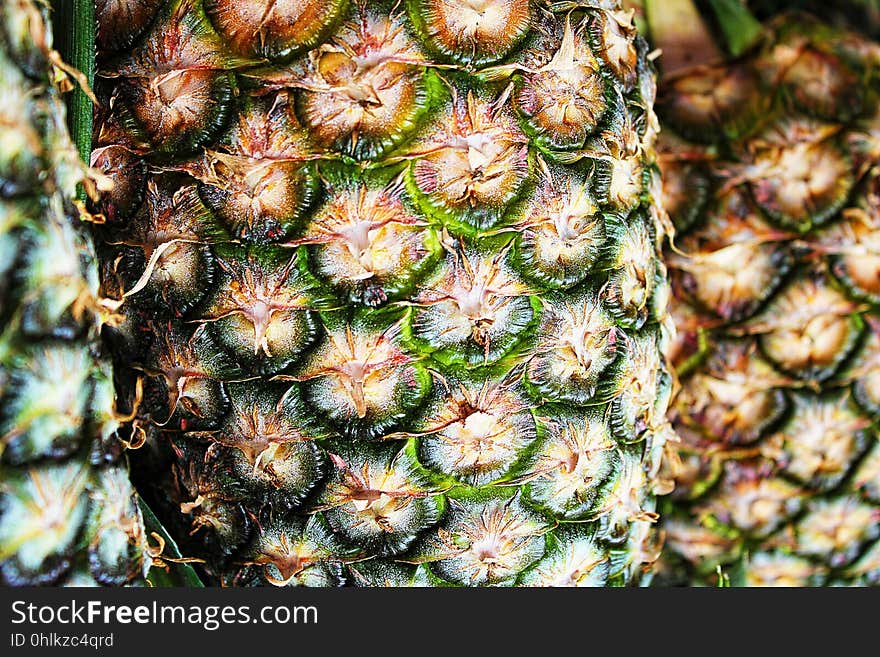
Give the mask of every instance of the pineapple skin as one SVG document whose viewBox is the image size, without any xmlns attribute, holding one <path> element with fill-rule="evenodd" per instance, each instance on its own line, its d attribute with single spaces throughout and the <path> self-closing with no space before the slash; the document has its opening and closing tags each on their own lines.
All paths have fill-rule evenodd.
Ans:
<svg viewBox="0 0 880 657">
<path fill-rule="evenodd" d="M 75 204 L 77 184 L 86 181 L 86 169 L 68 135 L 63 101 L 57 83 L 71 80 L 57 67 L 46 6 L 30 0 L 4 0 L 0 8 L 0 137 L 4 148 L 0 160 L 0 437 L 0 582 L 8 586 L 43 585 L 60 586 L 129 585 L 143 582 L 147 560 L 141 516 L 129 477 L 123 447 L 115 432 L 118 427 L 109 362 L 100 355 L 98 331 L 107 312 L 98 305 L 98 263 Z"/>
<path fill-rule="evenodd" d="M 123 399 L 144 388 L 135 426 L 149 437 L 134 462 L 133 477 L 186 555 L 204 560 L 200 573 L 210 584 L 297 586 L 604 586 L 644 582 L 657 553 L 656 496 L 668 487 L 657 475 L 670 427 L 665 416 L 671 381 L 661 352 L 669 341 L 667 273 L 658 253 L 667 230 L 656 197 L 654 76 L 628 13 L 609 0 L 558 4 L 539 2 L 292 2 L 266 12 L 263 2 L 175 1 L 98 3 L 98 99 L 92 163 L 117 183 L 94 208 L 108 219 L 100 229 L 103 293 L 123 301 L 123 320 L 108 334 Z"/>
<path fill-rule="evenodd" d="M 736 63 L 683 72 L 661 85 L 658 107 L 665 132 L 659 150 L 664 179 L 664 203 L 677 229 L 676 250 L 668 255 L 673 291 L 672 313 L 679 331 L 671 353 L 680 378 L 671 413 L 681 442 L 669 470 L 677 485 L 664 510 L 666 547 L 656 582 L 683 585 L 716 583 L 719 569 L 734 586 L 876 585 L 880 579 L 880 513 L 876 389 L 878 354 L 877 293 L 880 287 L 877 114 L 876 43 L 803 14 L 788 13 L 767 21 L 762 44 Z"/>
</svg>

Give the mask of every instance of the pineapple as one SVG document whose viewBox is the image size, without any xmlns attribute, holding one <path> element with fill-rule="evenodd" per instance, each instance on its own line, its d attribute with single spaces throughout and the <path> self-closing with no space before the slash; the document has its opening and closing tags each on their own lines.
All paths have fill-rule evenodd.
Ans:
<svg viewBox="0 0 880 657">
<path fill-rule="evenodd" d="M 65 127 L 65 109 L 55 82 L 68 80 L 52 44 L 45 6 L 32 0 L 3 0 L 0 10 L 0 143 L 0 347 L 0 581 L 5 585 L 122 585 L 142 582 L 147 561 L 141 517 L 129 478 L 122 446 L 115 433 L 120 421 L 113 408 L 114 396 L 109 364 L 100 358 L 98 343 L 99 320 L 107 314 L 97 301 L 98 271 L 95 254 L 81 228 L 75 200 L 76 187 L 86 172 Z"/>
<path fill-rule="evenodd" d="M 629 13 L 610 0 L 556 3 L 525 0 L 409 0 L 405 2 L 174 0 L 98 1 L 98 105 L 92 163 L 116 183 L 93 209 L 107 219 L 99 230 L 103 293 L 120 301 L 123 318 L 106 336 L 114 350 L 121 397 L 139 403 L 133 429 L 148 436 L 134 463 L 134 478 L 186 555 L 204 561 L 200 574 L 212 585 L 338 586 L 622 585 L 643 580 L 657 554 L 655 497 L 669 486 L 658 477 L 660 456 L 671 429 L 665 417 L 671 381 L 661 353 L 669 340 L 668 283 L 659 252 L 666 230 L 656 199 L 654 77 Z"/>
<path fill-rule="evenodd" d="M 660 158 L 664 177 L 664 203 L 678 231 L 668 255 L 678 336 L 673 348 L 681 382 L 671 410 L 680 440 L 674 476 L 678 484 L 665 519 L 666 546 L 662 581 L 685 583 L 710 582 L 720 566 L 736 585 L 876 584 L 880 578 L 880 517 L 877 371 L 880 341 L 877 305 L 880 300 L 880 181 L 878 169 L 876 66 L 880 52 L 875 44 L 801 14 L 783 14 L 760 26 L 738 3 L 714 3 L 731 11 L 723 25 L 733 50 L 758 39 L 738 60 L 727 59 L 691 2 L 645 3 L 654 45 L 664 50 L 658 112 L 665 126 Z M 675 28 L 661 20 L 675 11 L 679 19 Z"/>
</svg>

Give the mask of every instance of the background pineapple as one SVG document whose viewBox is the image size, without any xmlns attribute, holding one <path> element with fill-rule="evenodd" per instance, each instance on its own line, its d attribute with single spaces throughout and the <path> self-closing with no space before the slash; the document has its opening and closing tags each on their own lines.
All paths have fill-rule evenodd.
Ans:
<svg viewBox="0 0 880 657">
<path fill-rule="evenodd" d="M 117 183 L 96 207 L 108 220 L 100 229 L 103 293 L 123 301 L 124 318 L 112 333 L 121 393 L 139 413 L 133 429 L 149 435 L 135 465 L 135 477 L 187 554 L 207 560 L 201 572 L 209 582 L 240 585 L 602 585 L 634 582 L 656 557 L 654 495 L 667 487 L 656 475 L 669 429 L 665 416 L 670 380 L 660 354 L 668 339 L 665 310 L 668 286 L 658 250 L 666 232 L 654 196 L 654 79 L 629 14 L 611 0 L 557 3 L 504 0 L 273 3 L 262 0 L 129 0 L 98 2 L 98 109 L 92 162 Z"/>
<path fill-rule="evenodd" d="M 674 501 L 665 517 L 664 582 L 705 582 L 721 564 L 736 585 L 874 584 L 880 576 L 880 449 L 876 432 L 880 335 L 876 305 L 880 299 L 880 212 L 876 85 L 877 45 L 801 14 L 786 14 L 760 26 L 738 2 L 711 2 L 731 52 L 746 54 L 735 60 L 727 56 L 690 1 L 644 3 L 654 45 L 663 50 L 659 113 L 665 124 L 661 151 L 665 204 L 677 228 L 676 248 L 668 250 L 678 337 L 674 347 L 681 380 L 672 411 L 681 440 Z"/>
<path fill-rule="evenodd" d="M 121 443 L 116 439 L 117 420 L 109 364 L 100 359 L 97 337 L 101 318 L 107 314 L 97 301 L 98 273 L 94 252 L 81 230 L 78 208 L 74 205 L 76 187 L 86 173 L 65 126 L 65 110 L 56 84 L 70 81 L 53 46 L 44 4 L 28 0 L 4 0 L 0 5 L 0 288 L 0 582 L 6 585 L 117 585 L 142 582 L 146 556 L 141 516 L 129 480 Z"/>
</svg>

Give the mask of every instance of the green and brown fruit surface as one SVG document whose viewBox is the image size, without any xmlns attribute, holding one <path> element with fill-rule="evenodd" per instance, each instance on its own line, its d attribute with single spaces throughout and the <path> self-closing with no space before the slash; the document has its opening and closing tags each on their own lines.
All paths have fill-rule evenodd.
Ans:
<svg viewBox="0 0 880 657">
<path fill-rule="evenodd" d="M 123 302 L 111 336 L 121 394 L 137 415 L 133 429 L 148 436 L 135 461 L 135 479 L 187 556 L 204 559 L 200 572 L 208 583 L 230 585 L 618 585 L 638 581 L 657 556 L 655 495 L 669 489 L 657 473 L 670 429 L 665 417 L 671 381 L 660 352 L 669 341 L 667 273 L 658 253 L 666 231 L 656 197 L 654 76 L 630 17 L 612 0 L 555 3 L 520 0 L 411 0 L 404 2 L 217 0 L 109 0 L 98 2 L 98 105 L 92 163 L 117 184 L 92 209 L 107 220 L 98 230 L 103 295 Z"/>
<path fill-rule="evenodd" d="M 46 7 L 31 0 L 4 0 L 0 5 L 0 306 L 0 582 L 4 585 L 122 585 L 142 583 L 147 557 L 141 517 L 129 479 L 123 447 L 116 434 L 118 426 L 109 362 L 102 358 L 98 335 L 101 324 L 113 314 L 98 298 L 98 266 L 75 203 L 77 183 L 91 183 L 65 126 L 65 111 L 58 85 L 72 82 L 53 47 Z"/>
<path fill-rule="evenodd" d="M 739 58 L 728 57 L 691 2 L 647 3 L 646 18 L 654 46 L 663 50 L 658 112 L 664 127 L 660 159 L 664 176 L 664 203 L 677 228 L 676 246 L 667 251 L 673 290 L 672 313 L 679 331 L 673 350 L 681 381 L 671 413 L 681 440 L 678 464 L 671 469 L 678 485 L 664 514 L 666 545 L 660 582 L 687 584 L 712 581 L 719 564 L 737 585 L 876 584 L 880 575 L 880 451 L 876 424 L 880 407 L 880 198 L 877 79 L 877 44 L 802 14 L 781 14 L 760 26 L 744 13 L 725 24 L 729 43 L 755 41 Z M 658 20 L 674 7 L 688 18 L 676 28 Z"/>
</svg>

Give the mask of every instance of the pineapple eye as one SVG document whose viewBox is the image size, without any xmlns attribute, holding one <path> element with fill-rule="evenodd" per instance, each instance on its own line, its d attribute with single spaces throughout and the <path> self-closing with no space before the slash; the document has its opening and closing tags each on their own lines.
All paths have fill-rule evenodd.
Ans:
<svg viewBox="0 0 880 657">
<path fill-rule="evenodd" d="M 82 465 L 74 461 L 63 465 L 43 464 L 37 469 L 12 470 L 4 474 L 3 513 L 0 517 L 0 545 L 17 547 L 11 557 L 4 557 L 2 572 L 6 581 L 34 584 L 52 584 L 69 566 L 69 560 L 80 536 L 80 528 L 86 517 L 89 497 L 86 491 L 87 477 Z"/>
<path fill-rule="evenodd" d="M 561 42 L 525 53 L 524 58 L 532 72 L 520 74 L 515 80 L 516 87 L 513 97 L 514 106 L 524 121 L 527 131 L 541 148 L 546 150 L 580 148 L 597 127 L 606 110 L 606 83 L 599 70 L 599 64 L 579 28 L 576 32 L 567 20 Z"/>
<path fill-rule="evenodd" d="M 600 174 L 603 188 L 600 197 L 614 209 L 622 211 L 629 211 L 638 205 L 643 189 L 644 166 L 639 156 L 619 153 L 606 162 Z"/>
<path fill-rule="evenodd" d="M 228 399 L 225 386 L 218 377 L 224 367 L 220 359 L 213 355 L 211 343 L 202 327 L 192 331 L 170 321 L 163 324 L 149 323 L 149 327 L 155 338 L 144 358 L 142 365 L 149 376 L 145 386 L 145 395 L 155 402 L 151 417 L 156 423 L 186 430 L 207 430 L 215 428 L 228 410 Z"/>
<path fill-rule="evenodd" d="M 853 208 L 844 210 L 842 221 L 836 223 L 818 237 L 829 256 L 830 270 L 835 277 L 853 297 L 863 299 L 873 304 L 880 302 L 880 225 L 878 225 L 878 208 L 874 207 L 875 196 L 872 192 L 865 195 L 868 200 L 864 207 Z"/>
<path fill-rule="evenodd" d="M 211 27 L 200 5 L 187 0 L 171 0 L 162 7 L 145 36 L 116 61 L 112 73 L 101 70 L 97 74 L 110 79 L 117 78 L 111 104 L 120 123 L 135 136 L 139 147 L 150 150 L 156 158 L 165 160 L 195 154 L 199 148 L 214 139 L 228 120 L 233 93 L 234 75 L 228 70 L 232 65 L 225 46 Z"/>
<path fill-rule="evenodd" d="M 348 450 L 344 456 L 331 455 L 335 467 L 320 498 L 320 503 L 329 508 L 324 512 L 329 524 L 352 544 L 380 555 L 398 554 L 406 550 L 420 532 L 435 524 L 442 514 L 443 502 L 440 496 L 431 494 L 429 481 L 410 452 L 395 445 Z"/>
<path fill-rule="evenodd" d="M 466 102 L 454 101 L 451 113 L 441 119 L 436 127 L 416 148 L 416 153 L 421 153 L 409 170 L 410 189 L 424 212 L 456 227 L 460 225 L 466 230 L 486 230 L 498 224 L 511 204 L 521 193 L 530 174 L 531 159 L 526 138 L 507 111 L 494 108 L 486 101 L 477 99 L 469 92 Z"/>
<path fill-rule="evenodd" d="M 624 357 L 613 375 L 613 384 L 608 386 L 612 396 L 610 425 L 617 436 L 641 436 L 646 431 L 655 431 L 664 418 L 654 410 L 662 407 L 667 402 L 670 392 L 670 383 L 668 375 L 663 368 L 657 353 L 657 334 L 650 333 L 630 340 L 624 347 Z"/>
<path fill-rule="evenodd" d="M 630 216 L 628 224 L 622 226 L 618 215 L 608 217 L 606 223 L 606 233 L 614 236 L 612 259 L 610 263 L 611 272 L 605 296 L 609 309 L 624 326 L 638 328 L 644 325 L 654 310 L 652 299 L 657 280 L 657 258 L 652 237 L 646 221 L 638 213 Z"/>
<path fill-rule="evenodd" d="M 355 558 L 357 553 L 344 547 L 319 513 L 305 518 L 291 514 L 273 514 L 271 521 L 258 528 L 252 541 L 245 549 L 245 555 L 251 565 L 259 569 L 259 575 L 274 586 L 295 586 L 318 587 L 340 586 L 343 582 L 340 560 L 349 557 Z"/>
<path fill-rule="evenodd" d="M 353 302 L 375 307 L 405 295 L 413 286 L 439 259 L 441 248 L 436 233 L 408 209 L 401 196 L 400 190 L 395 188 L 373 189 L 361 185 L 342 188 L 332 194 L 315 215 L 297 244 L 309 244 L 316 275 L 330 283 Z"/>
<path fill-rule="evenodd" d="M 41 336 L 70 337 L 80 330 L 80 321 L 77 309 L 87 294 L 91 295 L 90 282 L 82 277 L 89 247 L 71 224 L 49 221 L 46 215 L 35 209 L 34 221 L 47 223 L 38 229 L 25 224 L 19 238 L 28 246 L 22 252 L 14 254 L 13 261 L 18 270 L 16 274 L 27 287 L 29 294 L 20 301 L 20 331 L 25 335 L 34 337 Z M 12 221 L 18 221 L 17 212 L 13 212 L 6 216 Z"/>
<path fill-rule="evenodd" d="M 180 186 L 173 178 L 158 176 L 148 180 L 145 201 L 137 213 L 124 225 L 119 226 L 121 256 L 118 268 L 126 283 L 126 293 L 138 299 L 139 303 L 180 314 L 189 310 L 202 299 L 206 291 L 205 283 L 211 279 L 214 269 L 214 259 L 205 235 L 211 232 L 212 217 L 200 200 L 194 187 L 188 185 Z"/>
<path fill-rule="evenodd" d="M 215 212 L 236 238 L 252 241 L 277 241 L 289 235 L 299 226 L 301 217 L 311 204 L 317 192 L 318 184 L 313 166 L 308 161 L 310 156 L 306 138 L 296 119 L 286 93 L 281 92 L 265 100 L 246 99 L 237 118 L 217 149 L 205 149 L 203 158 L 187 167 L 189 172 L 200 180 L 199 192 L 206 205 Z"/>
<path fill-rule="evenodd" d="M 439 385 L 425 413 L 415 424 L 418 432 L 423 435 L 418 439 L 419 461 L 438 472 L 451 474 L 459 480 L 477 487 L 498 480 L 511 468 L 536 437 L 535 422 L 520 392 L 488 383 L 460 382 L 447 381 L 448 390 Z"/>
<path fill-rule="evenodd" d="M 877 512 L 875 508 L 862 502 L 856 496 L 845 496 L 830 500 L 816 500 L 809 504 L 805 515 L 796 525 L 796 553 L 807 556 L 819 557 L 833 568 L 839 568 L 847 565 L 856 558 L 865 544 L 876 539 L 880 531 L 880 526 L 877 522 Z"/>
<path fill-rule="evenodd" d="M 601 45 L 598 49 L 605 64 L 618 76 L 623 80 L 625 88 L 629 89 L 635 84 L 637 76 L 636 66 L 638 61 L 638 55 L 635 45 L 636 28 L 632 21 L 632 14 L 622 10 L 615 11 L 600 11 L 596 13 L 591 29 L 595 39 Z"/>
<path fill-rule="evenodd" d="M 119 83 L 115 91 L 115 97 L 125 122 L 148 142 L 158 154 L 167 156 L 196 153 L 199 147 L 211 141 L 228 119 L 229 109 L 233 94 L 230 78 L 227 74 L 208 70 L 184 70 L 171 70 L 148 77 L 125 79 Z"/>
<path fill-rule="evenodd" d="M 764 136 L 761 147 L 747 168 L 747 176 L 751 181 L 750 187 L 755 200 L 769 218 L 783 227 L 805 232 L 832 219 L 845 204 L 855 183 L 850 160 L 846 153 L 829 134 L 833 135 L 836 130 L 833 126 L 813 122 L 792 120 L 778 125 Z"/>
<path fill-rule="evenodd" d="M 867 421 L 853 410 L 846 395 L 822 399 L 803 393 L 791 393 L 794 412 L 790 420 L 783 425 L 774 437 L 782 442 L 782 448 L 785 452 L 783 471 L 813 490 L 825 491 L 835 488 L 848 473 L 855 460 L 861 455 L 867 444 Z"/>
<path fill-rule="evenodd" d="M 127 470 L 120 467 L 111 467 L 99 471 L 97 484 L 91 488 L 92 507 L 90 511 L 89 553 L 90 569 L 96 580 L 105 585 L 118 586 L 125 584 L 132 578 L 131 569 L 141 567 L 144 560 L 142 531 L 138 503 L 132 489 Z"/>
<path fill-rule="evenodd" d="M 692 299 L 695 304 L 726 322 L 736 322 L 750 317 L 761 308 L 764 302 L 778 292 L 794 263 L 794 258 L 789 249 L 772 238 L 776 230 L 763 219 L 747 193 L 741 190 L 734 190 L 723 195 L 715 208 L 710 211 L 707 225 L 682 240 L 682 249 L 688 256 L 680 257 L 673 255 L 669 260 L 674 272 L 674 280 L 678 290 Z"/>
<path fill-rule="evenodd" d="M 706 169 L 699 163 L 680 162 L 674 155 L 663 153 L 660 157 L 663 180 L 661 191 L 662 205 L 672 220 L 677 231 L 683 233 L 692 228 L 704 214 L 709 198 L 711 184 Z M 661 142 L 674 140 L 674 137 L 661 137 Z M 671 145 L 665 148 L 671 149 L 676 147 Z"/>
<path fill-rule="evenodd" d="M 254 386 L 246 384 L 229 384 L 230 411 L 217 432 L 212 432 L 206 435 L 220 446 L 220 461 L 228 466 L 234 482 L 229 487 L 228 493 L 233 494 L 243 489 L 255 494 L 277 496 L 287 505 L 299 505 L 320 480 L 325 468 L 323 454 L 314 441 L 323 435 L 315 429 L 296 388 L 285 389 L 281 386 Z"/>
<path fill-rule="evenodd" d="M 709 359 L 699 370 L 682 382 L 682 388 L 676 399 L 676 407 L 684 424 L 694 428 L 702 434 L 727 446 L 753 444 L 779 421 L 789 407 L 784 393 L 776 387 L 778 377 L 769 364 L 759 356 L 751 342 L 726 340 L 717 345 Z"/>
<path fill-rule="evenodd" d="M 722 524 L 735 528 L 757 538 L 763 538 L 768 536 L 801 510 L 805 493 L 802 489 L 778 477 L 768 477 L 759 475 L 756 468 L 748 469 L 745 463 L 738 465 L 740 472 L 738 477 L 728 472 L 720 483 L 720 488 L 715 495 L 697 508 L 699 514 L 712 517 Z"/>
<path fill-rule="evenodd" d="M 527 379 L 535 394 L 543 399 L 552 399 L 582 405 L 589 404 L 597 395 L 604 373 L 617 357 L 622 336 L 613 319 L 598 303 L 598 293 L 589 289 L 585 294 L 567 298 L 545 297 L 537 341 L 527 366 Z"/>
<path fill-rule="evenodd" d="M 726 66 L 722 67 L 702 67 L 682 77 L 669 80 L 659 102 L 658 110 L 661 116 L 678 133 L 685 138 L 702 143 L 718 142 L 724 137 L 734 137 L 748 130 L 753 120 L 752 116 L 760 116 L 761 108 L 755 106 L 764 96 L 760 91 L 756 77 L 747 66 Z"/>
<path fill-rule="evenodd" d="M 554 289 L 571 287 L 587 279 L 597 266 L 607 247 L 605 220 L 589 191 L 588 183 L 569 175 L 561 179 L 553 177 L 541 182 L 523 213 L 523 220 L 512 227 L 518 232 L 514 257 L 519 271 L 525 276 Z"/>
<path fill-rule="evenodd" d="M 147 28 L 158 12 L 164 0 L 95 0 L 96 22 L 97 26 L 96 41 L 98 48 L 102 51 L 111 52 L 128 48 L 143 31 Z"/>
<path fill-rule="evenodd" d="M 333 40 L 294 65 L 284 77 L 286 85 L 302 88 L 298 111 L 311 136 L 320 146 L 342 151 L 360 160 L 371 160 L 379 157 L 408 137 L 417 129 L 435 101 L 444 91 L 437 75 L 426 70 L 427 60 L 412 40 L 401 15 L 383 16 L 375 13 L 363 3 L 353 20 L 345 24 Z"/>
<path fill-rule="evenodd" d="M 430 378 L 423 366 L 403 351 L 400 345 L 399 328 L 394 327 L 378 333 L 365 322 L 328 329 L 328 336 L 310 355 L 301 367 L 296 379 L 304 382 L 306 396 L 310 403 L 327 416 L 333 425 L 347 435 L 372 438 L 401 421 L 419 404 L 430 388 Z"/>
<path fill-rule="evenodd" d="M 574 523 L 568 526 L 555 530 L 548 542 L 547 550 L 544 555 L 535 565 L 524 572 L 516 584 L 522 586 L 563 587 L 598 587 L 606 584 L 610 568 L 609 559 L 592 531 Z"/>
<path fill-rule="evenodd" d="M 257 372 L 277 372 L 298 359 L 318 335 L 318 320 L 313 308 L 319 300 L 315 291 L 315 284 L 297 271 L 297 258 L 286 251 L 255 247 L 246 253 L 222 256 L 216 261 L 220 273 L 213 297 L 208 300 L 199 321 L 207 323 L 209 332 L 220 348 L 230 354 L 246 374 Z"/>
<path fill-rule="evenodd" d="M 81 426 L 89 410 L 89 398 L 92 392 L 88 349 L 62 345 L 34 348 L 19 364 L 8 371 L 9 380 L 4 389 L 4 406 L 0 422 L 0 435 L 5 436 L 2 457 L 5 463 L 20 464 L 46 457 L 60 458 L 68 455 L 79 447 L 82 436 Z"/>
<path fill-rule="evenodd" d="M 98 209 L 110 224 L 118 224 L 130 218 L 144 200 L 147 177 L 147 165 L 144 160 L 123 146 L 111 145 L 93 150 L 92 155 L 91 166 L 99 170 L 114 182 L 111 190 L 101 190 Z"/>
<path fill-rule="evenodd" d="M 439 577 L 456 584 L 475 586 L 512 584 L 518 573 L 541 557 L 545 551 L 545 533 L 553 527 L 547 520 L 524 505 L 518 495 L 482 492 L 474 494 L 472 498 L 461 496 L 450 499 L 450 508 L 440 523 L 436 534 L 423 536 L 413 546 L 412 555 L 420 561 L 431 561 L 431 568 Z"/>
<path fill-rule="evenodd" d="M 531 297 L 532 293 L 505 263 L 506 248 L 498 252 L 460 251 L 450 254 L 434 275 L 426 279 L 422 292 L 416 296 L 409 324 L 414 344 L 446 362 L 484 364 L 495 362 L 524 339 L 524 334 L 534 326 L 540 305 Z"/>
<path fill-rule="evenodd" d="M 215 28 L 227 44 L 237 53 L 244 56 L 269 59 L 273 61 L 289 59 L 292 55 L 317 45 L 327 37 L 332 29 L 344 15 L 349 3 L 344 0 L 205 0 L 204 7 Z"/>
<path fill-rule="evenodd" d="M 608 487 L 619 464 L 619 457 L 605 420 L 599 412 L 588 414 L 560 414 L 540 418 L 542 438 L 529 465 L 525 468 L 523 477 L 528 482 L 525 488 L 525 500 L 557 517 L 573 521 L 587 519 L 603 506 Z"/>
<path fill-rule="evenodd" d="M 759 552 L 749 557 L 745 564 L 745 585 L 751 587 L 794 587 L 815 586 L 821 584 L 827 575 L 826 570 L 806 559 L 782 552 Z"/>
<path fill-rule="evenodd" d="M 529 0 L 406 0 L 407 11 L 419 35 L 430 48 L 449 61 L 477 67 L 492 63 L 502 58 L 516 46 L 527 34 L 532 24 Z"/>
<path fill-rule="evenodd" d="M 786 96 L 793 100 L 795 105 L 814 116 L 828 120 L 845 122 L 861 113 L 863 102 L 862 83 L 857 74 L 842 62 L 839 57 L 829 52 L 823 52 L 808 44 L 788 43 L 783 42 L 771 49 L 759 64 L 761 70 L 768 84 L 775 88 L 781 88 Z"/>
<path fill-rule="evenodd" d="M 751 330 L 759 334 L 759 343 L 766 356 L 784 371 L 805 380 L 824 381 L 832 377 L 857 346 L 863 329 L 863 323 L 859 315 L 854 313 L 853 303 L 825 281 L 806 278 L 793 283 L 779 294 L 755 321 L 756 325 Z"/>
<path fill-rule="evenodd" d="M 609 483 L 603 507 L 604 514 L 601 520 L 598 532 L 598 536 L 612 543 L 623 544 L 630 539 L 637 524 L 643 522 L 656 522 L 658 515 L 649 509 L 654 503 L 649 497 L 645 488 L 647 477 L 644 466 L 638 456 L 630 451 L 619 451 L 619 465 Z"/>
</svg>

